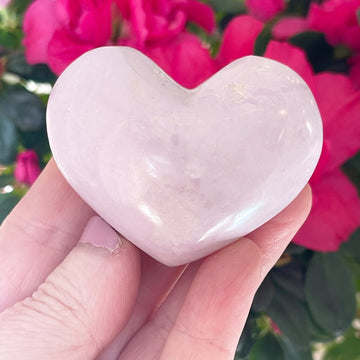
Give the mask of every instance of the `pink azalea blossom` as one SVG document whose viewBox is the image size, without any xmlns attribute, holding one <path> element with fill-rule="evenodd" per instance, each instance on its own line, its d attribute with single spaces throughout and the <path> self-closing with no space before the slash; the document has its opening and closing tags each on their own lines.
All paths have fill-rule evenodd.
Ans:
<svg viewBox="0 0 360 360">
<path fill-rule="evenodd" d="M 32 64 L 39 63 L 47 63 L 56 74 L 60 74 L 65 68 L 70 63 L 85 52 L 94 48 L 108 44 L 110 40 L 112 31 L 111 16 L 111 4 L 112 0 L 104 0 L 100 1 L 94 0 L 36 0 L 30 6 L 26 12 L 23 25 L 25 34 L 24 43 L 27 61 Z"/>
<path fill-rule="evenodd" d="M 14 175 L 17 181 L 28 185 L 32 185 L 35 181 L 41 172 L 39 164 L 39 160 L 37 155 L 35 151 L 31 150 L 27 150 L 18 154 L 16 161 Z"/>
<path fill-rule="evenodd" d="M 218 60 L 220 66 L 226 65 L 234 60 L 248 55 L 252 55 L 254 52 L 255 43 L 256 39 L 264 27 L 263 23 L 248 15 L 241 15 L 230 21 L 224 32 L 222 41 L 217 61 Z"/>
<path fill-rule="evenodd" d="M 187 88 L 194 88 L 203 82 L 216 72 L 218 68 L 215 62 L 211 57 L 209 51 L 194 34 L 182 33 L 172 40 L 167 42 L 163 42 L 157 46 L 153 46 L 144 50 L 145 54 L 153 60 L 171 77 L 181 85 Z"/>
<path fill-rule="evenodd" d="M 315 91 L 314 76 L 311 66 L 307 60 L 305 54 L 302 50 L 287 43 L 283 42 L 274 41 L 270 41 L 266 49 L 264 56 L 271 59 L 278 61 L 290 67 L 298 73 L 306 82 L 314 94 Z"/>
<path fill-rule="evenodd" d="M 360 6 L 360 0 L 328 0 L 320 4 L 312 3 L 309 10 L 308 17 L 308 22 L 310 28 L 324 33 L 328 42 L 332 45 L 336 45 L 340 44 L 348 46 L 351 50 L 360 51 L 360 27 L 358 22 L 356 13 Z"/>
<path fill-rule="evenodd" d="M 119 8 L 122 9 L 122 16 L 126 19 L 128 32 L 126 37 L 120 39 L 120 44 L 124 44 L 136 47 L 142 49 L 151 42 L 157 42 L 163 40 L 168 40 L 185 30 L 186 23 L 190 21 L 197 24 L 209 33 L 213 31 L 215 27 L 215 18 L 214 13 L 211 7 L 197 0 L 128 0 L 127 5 L 125 0 L 118 0 Z"/>
<path fill-rule="evenodd" d="M 350 67 L 349 77 L 356 89 L 360 90 L 360 54 L 357 54 L 353 56 L 348 60 Z"/>
<path fill-rule="evenodd" d="M 53 0 L 36 0 L 30 6 L 25 14 L 23 27 L 25 35 L 24 42 L 27 61 L 32 64 L 47 63 L 56 74 L 60 74 L 72 61 L 87 51 L 98 47 L 115 44 L 132 46 L 144 52 L 151 52 L 152 47 L 159 48 L 172 39 L 178 43 L 177 36 L 185 32 L 185 26 L 188 21 L 194 22 L 210 33 L 215 27 L 215 18 L 213 10 L 208 5 L 196 0 L 115 0 Z"/>
<path fill-rule="evenodd" d="M 297 17 L 294 16 L 290 17 L 285 17 L 281 19 L 276 23 L 272 29 L 272 34 L 274 39 L 281 41 L 287 40 L 291 37 L 297 34 L 308 30 L 308 23 L 306 19 L 302 17 Z"/>
<path fill-rule="evenodd" d="M 286 6 L 284 0 L 246 0 L 245 3 L 250 14 L 256 18 L 262 21 L 267 21 L 271 19 L 276 15 L 284 10 Z"/>
<path fill-rule="evenodd" d="M 342 173 L 340 169 L 337 169 L 324 175 L 316 181 L 310 181 L 313 194 L 313 204 L 308 218 L 293 240 L 295 243 L 314 250 L 321 251 L 337 251 L 342 242 L 346 241 L 354 230 L 360 225 L 360 204 L 357 190 L 347 177 Z"/>
</svg>

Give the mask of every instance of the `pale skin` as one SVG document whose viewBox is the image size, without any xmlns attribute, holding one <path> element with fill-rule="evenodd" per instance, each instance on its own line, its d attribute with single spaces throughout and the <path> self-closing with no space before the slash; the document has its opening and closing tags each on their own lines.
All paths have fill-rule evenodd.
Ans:
<svg viewBox="0 0 360 360">
<path fill-rule="evenodd" d="M 0 230 L 0 360 L 34 359 L 99 360 L 204 360 L 232 360 L 255 293 L 267 273 L 276 262 L 307 216 L 311 205 L 311 191 L 308 185 L 289 206 L 274 218 L 254 232 L 210 256 L 187 266 L 170 268 L 160 264 L 140 251 L 125 239 L 116 255 L 88 244 L 77 244 L 84 228 L 94 213 L 67 184 L 52 160 L 33 187 L 5 221 Z"/>
</svg>

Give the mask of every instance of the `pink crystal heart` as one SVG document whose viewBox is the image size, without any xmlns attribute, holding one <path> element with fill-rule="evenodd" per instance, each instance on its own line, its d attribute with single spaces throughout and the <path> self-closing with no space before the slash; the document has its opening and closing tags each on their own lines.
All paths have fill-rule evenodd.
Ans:
<svg viewBox="0 0 360 360">
<path fill-rule="evenodd" d="M 322 148 L 322 123 L 316 103 L 307 85 L 294 71 L 279 63 L 268 59 L 251 56 L 240 59 L 223 69 L 196 89 L 188 90 L 177 84 L 149 59 L 134 49 L 123 47 L 107 47 L 94 50 L 77 59 L 59 78 L 49 100 L 47 118 L 50 143 L 56 162 L 66 179 L 85 201 L 119 232 L 144 251 L 162 263 L 173 266 L 196 260 L 221 248 L 263 224 L 289 204 L 307 183 L 317 163 Z"/>
</svg>

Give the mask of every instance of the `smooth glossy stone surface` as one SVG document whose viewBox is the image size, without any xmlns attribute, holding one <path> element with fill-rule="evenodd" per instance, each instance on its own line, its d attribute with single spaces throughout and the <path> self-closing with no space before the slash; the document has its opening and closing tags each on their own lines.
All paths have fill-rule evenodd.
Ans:
<svg viewBox="0 0 360 360">
<path fill-rule="evenodd" d="M 150 60 L 134 49 L 122 47 L 106 47 L 91 51 L 74 62 L 59 78 L 51 95 L 48 107 L 48 132 L 53 155 L 64 176 L 85 201 L 119 232 L 151 256 L 168 265 L 177 265 L 193 261 L 219 249 L 263 224 L 289 204 L 307 183 L 317 163 L 322 148 L 322 123 L 315 100 L 304 81 L 291 69 L 272 60 L 256 57 L 246 57 L 232 63 L 194 90 L 186 90 L 173 81 Z"/>
</svg>

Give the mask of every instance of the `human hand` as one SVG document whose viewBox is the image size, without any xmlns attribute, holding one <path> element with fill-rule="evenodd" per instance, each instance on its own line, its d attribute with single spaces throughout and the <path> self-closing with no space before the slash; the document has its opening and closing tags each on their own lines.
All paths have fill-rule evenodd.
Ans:
<svg viewBox="0 0 360 360">
<path fill-rule="evenodd" d="M 117 234 L 105 223 L 83 202 L 62 177 L 52 160 L 36 183 L 5 221 L 0 230 L 0 360 L 52 359 L 142 360 L 213 359 L 232 360 L 255 293 L 266 274 L 275 263 L 306 217 L 310 208 L 311 192 L 308 186 L 285 210 L 254 232 L 204 259 L 186 266 L 169 268 L 150 258 L 125 239 L 119 245 Z M 111 252 L 102 247 L 101 243 L 117 249 Z M 93 246 L 88 242 L 96 242 L 98 246 Z M 80 236 L 88 222 L 85 232 Z"/>
</svg>

